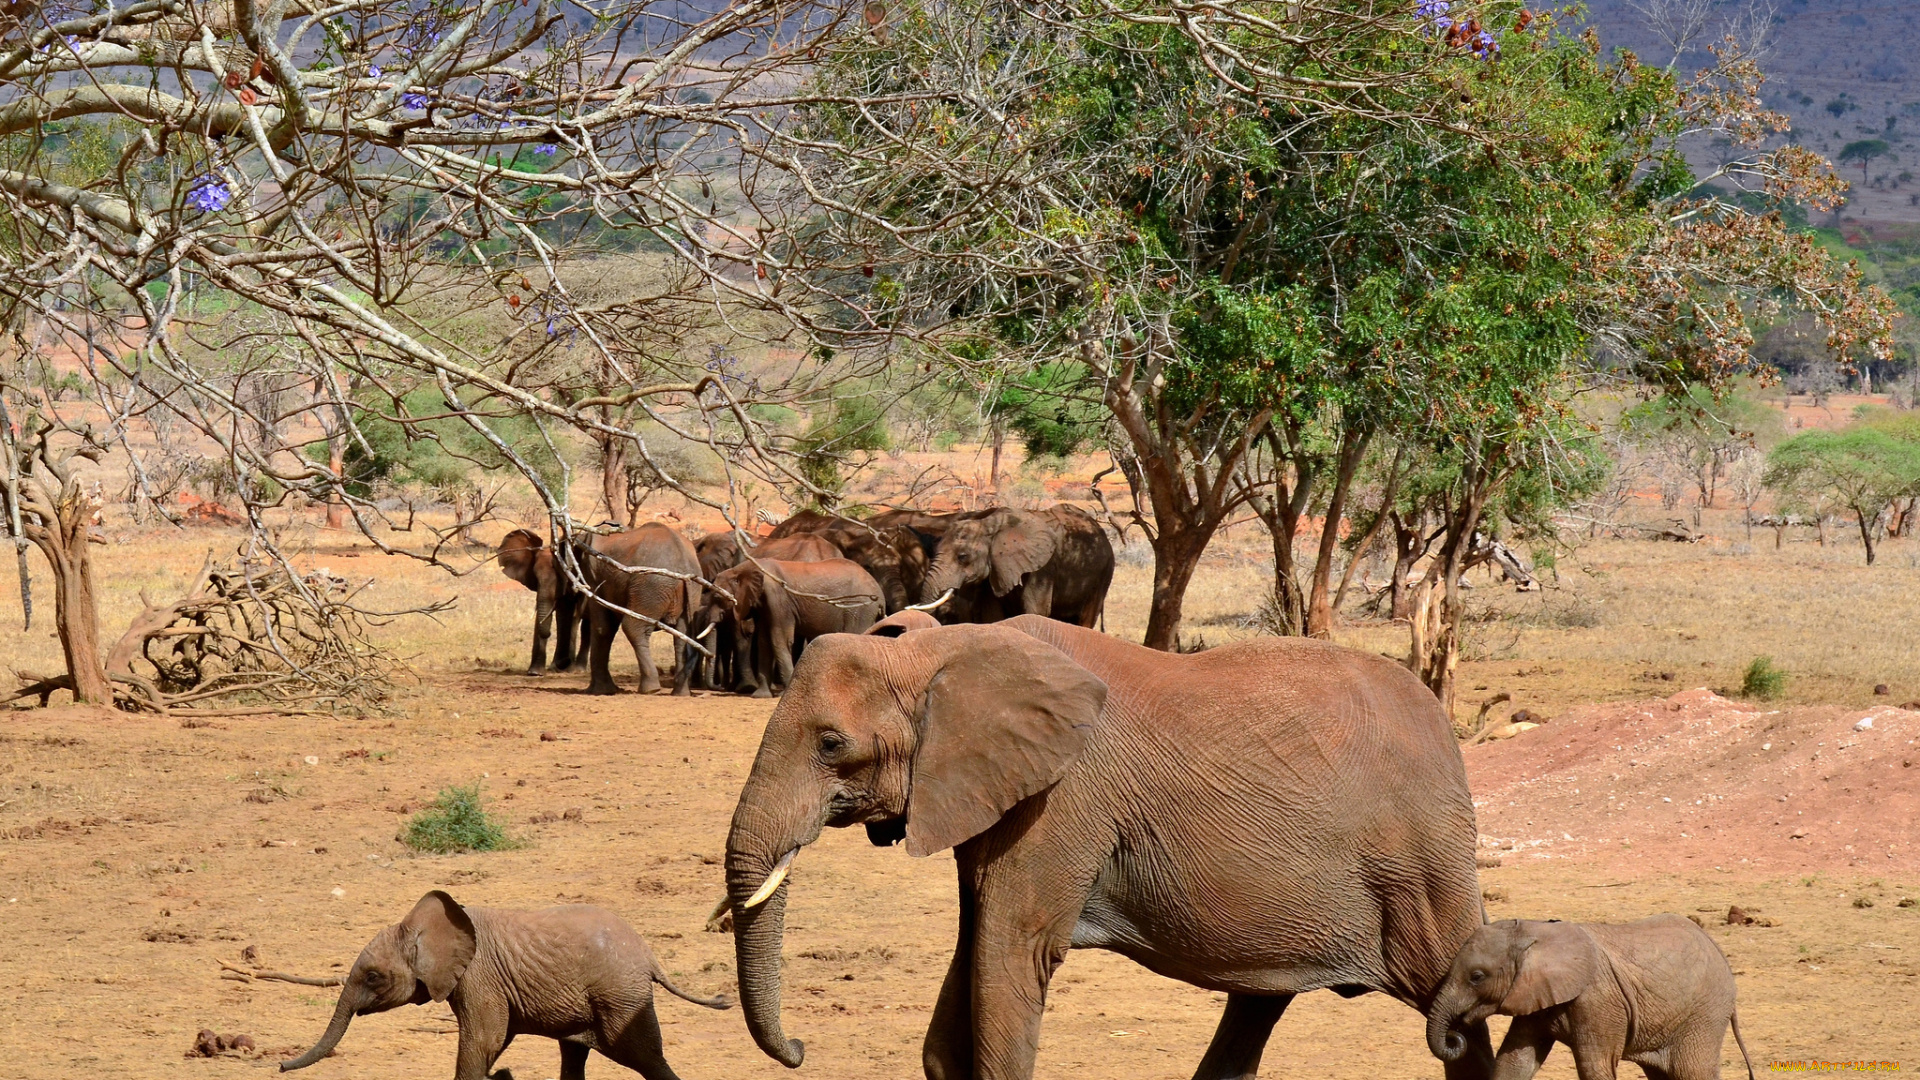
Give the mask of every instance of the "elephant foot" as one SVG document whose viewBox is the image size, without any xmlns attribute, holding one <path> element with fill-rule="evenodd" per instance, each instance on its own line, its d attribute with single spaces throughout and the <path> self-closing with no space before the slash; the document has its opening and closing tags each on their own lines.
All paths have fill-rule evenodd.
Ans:
<svg viewBox="0 0 1920 1080">
<path fill-rule="evenodd" d="M 657 682 L 650 684 L 642 682 L 638 688 L 638 692 L 642 694 L 656 694 L 660 692 L 663 687 Z"/>
<path fill-rule="evenodd" d="M 768 688 L 764 687 L 755 687 L 749 696 L 756 699 L 770 698 L 774 696 Z"/>
<path fill-rule="evenodd" d="M 544 668 L 528 668 L 524 674 L 528 677 L 541 677 L 546 673 Z"/>
<path fill-rule="evenodd" d="M 586 693 L 592 696 L 612 696 L 621 693 L 617 686 L 611 683 L 595 683 L 588 686 Z"/>
</svg>

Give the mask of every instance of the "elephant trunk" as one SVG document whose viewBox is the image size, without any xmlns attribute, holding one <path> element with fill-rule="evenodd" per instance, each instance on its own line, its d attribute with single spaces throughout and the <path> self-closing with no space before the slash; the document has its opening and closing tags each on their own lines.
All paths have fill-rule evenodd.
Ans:
<svg viewBox="0 0 1920 1080">
<path fill-rule="evenodd" d="M 330 1054 L 343 1036 L 359 1005 L 358 996 L 350 985 L 342 993 L 333 1016 L 321 1039 L 299 1057 L 280 1062 L 279 1068 L 282 1072 L 305 1068 Z"/>
<path fill-rule="evenodd" d="M 803 1042 L 785 1037 L 781 1021 L 781 961 L 788 885 L 783 881 L 757 905 L 748 908 L 747 902 L 761 889 L 773 867 L 769 863 L 737 857 L 731 850 L 728 857 L 728 886 L 733 908 L 737 966 L 741 1005 L 751 1035 L 766 1054 L 790 1068 L 799 1068 L 805 1055 Z"/>
<path fill-rule="evenodd" d="M 1452 995 L 1443 989 L 1429 1010 L 1427 1022 L 1426 1036 L 1431 1053 L 1441 1061 L 1450 1063 L 1460 1060 L 1467 1051 L 1467 1039 L 1460 1026 L 1468 1007 L 1457 1007 Z"/>
</svg>

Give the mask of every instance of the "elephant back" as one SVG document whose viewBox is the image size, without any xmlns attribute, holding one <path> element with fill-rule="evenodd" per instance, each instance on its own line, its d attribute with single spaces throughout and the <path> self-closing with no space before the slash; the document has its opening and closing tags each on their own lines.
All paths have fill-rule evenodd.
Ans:
<svg viewBox="0 0 1920 1080">
<path fill-rule="evenodd" d="M 675 530 L 655 521 L 631 530 L 593 538 L 583 564 L 592 563 L 589 579 L 596 587 L 596 591 L 648 617 L 665 621 L 685 618 L 698 599 L 696 578 L 701 572 L 699 556 L 692 543 Z"/>
</svg>

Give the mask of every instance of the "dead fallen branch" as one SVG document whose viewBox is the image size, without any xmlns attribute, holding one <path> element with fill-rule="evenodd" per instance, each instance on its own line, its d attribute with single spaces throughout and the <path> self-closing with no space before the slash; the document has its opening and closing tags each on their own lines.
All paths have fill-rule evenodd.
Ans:
<svg viewBox="0 0 1920 1080">
<path fill-rule="evenodd" d="M 241 968 L 225 961 L 216 961 L 222 969 L 221 979 L 243 982 L 262 981 L 277 981 L 313 987 L 332 987 L 344 985 L 344 979 L 338 976 L 318 977 L 301 976 L 277 971 Z"/>
<path fill-rule="evenodd" d="M 142 593 L 143 607 L 107 655 L 105 666 L 116 704 L 125 710 L 189 717 L 322 713 L 379 706 L 388 696 L 396 661 L 369 641 L 367 629 L 404 614 L 431 614 L 445 609 L 447 602 L 396 612 L 372 611 L 356 601 L 370 581 L 356 586 L 322 571 L 296 577 L 280 564 L 217 566 L 209 557 L 183 596 L 158 605 Z M 44 706 L 55 689 L 75 689 L 70 675 L 46 678 L 20 674 L 25 683 L 0 703 L 36 696 Z"/>
</svg>

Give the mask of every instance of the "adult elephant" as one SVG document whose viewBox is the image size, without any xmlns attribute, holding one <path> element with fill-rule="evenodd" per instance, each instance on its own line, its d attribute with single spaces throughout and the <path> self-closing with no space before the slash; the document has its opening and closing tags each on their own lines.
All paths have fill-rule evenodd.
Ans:
<svg viewBox="0 0 1920 1080">
<path fill-rule="evenodd" d="M 922 599 L 931 602 L 951 590 L 954 598 L 936 612 L 947 622 L 989 622 L 1023 613 L 1040 615 L 1090 628 L 1099 624 L 1114 568 L 1113 548 L 1099 524 L 1086 512 L 1065 503 L 1040 512 L 998 508 L 955 521 L 942 539 L 922 586 Z"/>
<path fill-rule="evenodd" d="M 620 692 L 608 669 L 614 632 L 617 627 L 632 645 L 640 671 L 639 692 L 652 693 L 661 687 L 650 643 L 653 630 L 669 626 L 685 635 L 692 613 L 699 608 L 702 594 L 699 559 L 691 542 L 665 524 L 651 522 L 631 530 L 608 535 L 597 535 L 577 544 L 575 554 L 588 590 L 588 623 L 591 629 L 589 694 L 609 695 Z M 675 637 L 676 671 L 674 695 L 690 695 L 695 651 Z M 592 602 L 597 598 L 618 604 L 634 615 Z"/>
<path fill-rule="evenodd" d="M 689 624 L 689 633 L 707 642 L 712 656 L 695 656 L 703 687 L 711 691 L 742 684 L 754 669 L 752 657 L 753 638 L 750 626 L 743 634 L 733 615 L 733 604 L 726 591 L 709 589 Z M 806 562 L 843 558 L 839 549 L 823 537 L 806 534 L 764 541 L 755 547 L 742 547 L 732 531 L 705 535 L 695 546 L 700 559 L 702 578 L 715 583 L 726 571 L 740 565 L 748 557 Z"/>
<path fill-rule="evenodd" d="M 920 593 L 928 562 L 928 555 L 918 536 L 909 529 L 899 526 L 880 526 L 810 510 L 802 510 L 779 524 L 769 534 L 770 539 L 809 534 L 823 537 L 839 548 L 846 558 L 860 564 L 882 587 L 887 613 L 893 613 L 913 604 Z"/>
<path fill-rule="evenodd" d="M 1049 980 L 1070 948 L 1109 948 L 1165 976 L 1230 995 L 1222 1020 L 1195 1076 L 1207 1080 L 1252 1077 L 1272 1027 L 1294 995 L 1328 987 L 1347 996 L 1379 991 L 1424 1012 L 1483 915 L 1474 859 L 1475 821 L 1460 754 L 1445 712 L 1408 670 L 1373 655 L 1307 639 L 1262 639 L 1189 655 L 1162 653 L 1049 619 L 1024 615 L 993 626 L 943 626 L 893 638 L 832 636 L 815 641 L 771 718 L 732 820 L 725 859 L 744 1015 L 758 1046 L 792 1068 L 804 1051 L 781 1027 L 781 955 L 788 866 L 826 828 L 864 824 L 876 845 L 903 840 L 914 857 L 954 849 L 960 889 L 958 942 L 924 1042 L 924 1072 L 933 1080 L 1030 1078 Z M 1484 1023 L 1463 1032 L 1470 1049 L 1446 1068 L 1448 1077 L 1486 1076 L 1491 1054 Z"/>
<path fill-rule="evenodd" d="M 762 557 L 757 548 L 750 559 L 716 578 L 709 610 L 717 620 L 721 609 L 735 629 L 737 689 L 757 697 L 771 696 L 773 686 L 791 682 L 795 653 L 815 638 L 828 634 L 859 634 L 884 615 L 881 587 L 858 563 L 842 558 L 805 562 Z M 785 541 L 770 541 L 767 548 Z"/>
<path fill-rule="evenodd" d="M 552 670 L 565 671 L 585 655 L 584 641 L 577 656 L 575 646 L 575 625 L 582 615 L 578 592 L 540 536 L 526 529 L 515 529 L 504 537 L 497 550 L 496 559 L 503 575 L 537 593 L 531 661 L 526 674 L 536 676 L 547 670 L 547 648 L 557 615 L 558 637 L 554 643 Z"/>
</svg>

